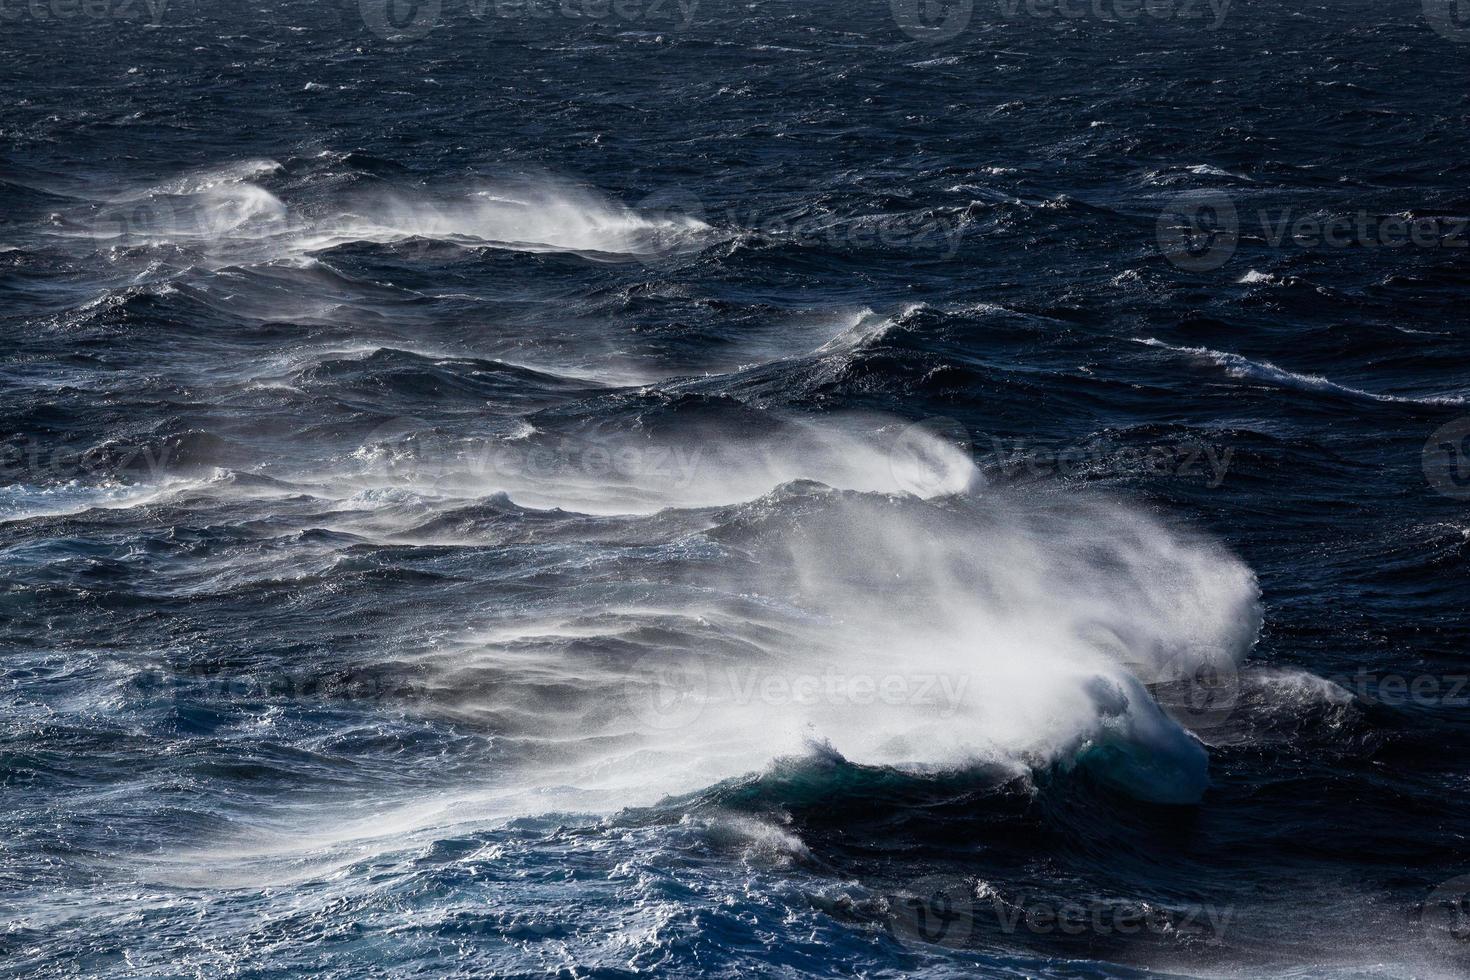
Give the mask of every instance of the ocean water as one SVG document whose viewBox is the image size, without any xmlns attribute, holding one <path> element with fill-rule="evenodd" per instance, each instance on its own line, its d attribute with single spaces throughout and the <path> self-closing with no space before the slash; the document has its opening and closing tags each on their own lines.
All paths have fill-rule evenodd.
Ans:
<svg viewBox="0 0 1470 980">
<path fill-rule="evenodd" d="M 1454 977 L 1470 973 L 1470 574 L 1470 125 L 1470 18 L 1452 2 L 796 2 L 8 0 L 0 8 L 0 787 L 0 974 L 18 977 Z"/>
</svg>

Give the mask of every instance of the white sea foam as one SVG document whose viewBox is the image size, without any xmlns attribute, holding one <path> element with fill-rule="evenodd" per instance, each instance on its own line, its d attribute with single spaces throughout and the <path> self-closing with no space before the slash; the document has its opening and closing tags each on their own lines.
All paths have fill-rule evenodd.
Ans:
<svg viewBox="0 0 1470 980">
<path fill-rule="evenodd" d="M 820 355 L 851 352 L 859 349 L 884 337 L 905 317 L 922 308 L 921 304 L 914 304 L 907 307 L 898 315 L 890 317 L 881 316 L 870 310 L 863 310 L 849 325 L 819 347 L 814 353 Z"/>
<path fill-rule="evenodd" d="M 156 483 L 95 485 L 78 481 L 44 486 L 16 484 L 0 488 L 0 524 L 41 518 L 79 515 L 94 510 L 129 509 L 147 505 L 181 490 L 200 485 L 206 481 L 196 480 L 169 479 Z"/>
<path fill-rule="evenodd" d="M 916 774 L 996 768 L 1018 775 L 1083 767 L 1139 798 L 1172 803 L 1197 801 L 1210 780 L 1206 747 L 1159 708 L 1149 687 L 1206 664 L 1231 672 L 1251 651 L 1261 619 L 1252 571 L 1223 548 L 1118 502 L 1072 495 L 1011 497 L 983 485 L 965 453 L 936 434 L 880 419 L 856 417 L 804 424 L 751 442 L 704 432 L 710 468 L 687 487 L 643 481 L 647 510 L 738 498 L 746 502 L 723 509 L 616 518 L 587 526 L 587 541 L 538 543 L 536 565 L 559 586 L 486 607 L 487 618 L 395 648 L 394 658 L 414 664 L 419 696 L 405 710 L 459 716 L 502 746 L 495 777 L 428 800 L 382 800 L 324 818 L 283 812 L 234 834 L 228 852 L 194 851 L 157 862 L 150 874 L 194 885 L 200 863 L 216 868 L 211 880 L 250 885 L 315 880 L 373 854 L 414 848 L 450 831 L 546 812 L 607 813 L 765 769 L 786 756 L 892 767 Z M 359 532 L 367 540 L 489 546 L 469 531 L 423 535 L 412 528 L 495 492 L 449 469 L 449 490 L 430 481 L 411 489 L 371 479 L 375 470 L 293 481 L 290 492 L 339 497 L 341 529 L 329 527 L 330 508 L 308 507 L 309 527 Z M 752 861 L 780 861 L 802 854 L 800 842 L 776 828 L 748 824 L 727 831 Z M 546 507 L 596 496 L 610 515 L 626 504 L 590 477 L 582 486 L 541 474 Z M 924 500 L 905 490 L 910 455 L 935 465 Z M 279 567 L 253 567 L 240 573 L 280 579 Z M 637 545 L 598 542 L 624 528 Z M 858 484 L 846 493 L 801 480 L 839 484 Z M 521 427 L 513 441 L 540 436 Z M 915 439 L 934 442 L 911 454 Z"/>
<path fill-rule="evenodd" d="M 1217 546 L 1175 532 L 1120 505 L 1079 501 L 1038 510 L 993 496 L 943 508 L 874 496 L 815 493 L 771 497 L 754 509 L 757 526 L 739 537 L 753 562 L 712 574 L 694 567 L 640 606 L 589 605 L 473 631 L 425 661 L 439 666 L 442 696 L 473 717 L 489 719 L 542 745 L 537 766 L 523 774 L 539 805 L 615 808 L 691 791 L 819 747 L 834 758 L 925 773 L 985 766 L 1016 772 L 1083 766 L 1140 798 L 1171 803 L 1195 802 L 1208 784 L 1208 755 L 1202 744 L 1160 709 L 1147 687 L 1207 663 L 1230 671 L 1250 652 L 1259 624 L 1256 583 L 1250 570 Z M 563 699 L 529 708 L 514 679 L 559 685 Z M 642 650 L 622 658 L 584 651 Z M 504 680 L 476 684 L 478 670 Z M 1097 643 L 1100 629 L 1115 639 Z"/>
<path fill-rule="evenodd" d="M 291 486 L 340 503 L 334 522 L 312 507 L 314 525 L 382 541 L 480 545 L 473 518 L 434 521 L 505 491 L 520 506 L 613 515 L 635 537 L 641 553 L 664 553 L 656 578 L 642 586 L 637 570 L 601 564 L 622 561 L 622 549 L 546 547 L 548 571 L 575 561 L 575 580 L 546 604 L 497 608 L 496 619 L 418 653 L 430 679 L 430 705 L 451 706 L 532 747 L 535 762 L 496 788 L 495 813 L 552 808 L 609 810 L 699 788 L 821 744 L 837 758 L 922 771 L 996 765 L 1019 773 L 1083 765 L 1139 797 L 1177 803 L 1197 799 L 1209 780 L 1206 748 L 1156 705 L 1151 689 L 1202 666 L 1233 672 L 1253 646 L 1260 618 L 1254 575 L 1224 549 L 1119 503 L 1070 495 L 1016 498 L 984 485 L 967 453 L 935 432 L 870 416 L 776 425 L 743 439 L 739 425 L 683 431 L 687 442 L 605 437 L 595 445 L 611 460 L 629 448 L 660 449 L 663 470 L 582 471 L 591 443 L 555 443 L 520 426 L 496 443 L 568 453 L 560 463 L 488 472 L 465 467 L 455 443 L 407 445 L 392 437 L 365 445 L 355 471 L 295 477 Z M 381 454 L 414 453 L 396 469 Z M 545 684 L 561 692 L 552 703 L 535 692 Z"/>
<path fill-rule="evenodd" d="M 938 436 L 907 428 L 898 420 L 850 414 L 814 422 L 772 418 L 756 430 L 740 420 L 682 427 L 676 433 L 656 436 L 600 434 L 527 445 L 523 434 L 485 440 L 399 439 L 390 434 L 365 444 L 356 456 L 360 469 L 331 476 L 339 488 L 357 490 L 384 485 L 407 489 L 428 497 L 476 499 L 504 491 L 518 505 L 540 509 L 557 508 L 591 514 L 650 514 L 664 509 L 721 506 L 755 499 L 786 483 L 807 479 L 844 490 L 929 497 L 962 493 L 980 478 L 966 452 Z"/>
<path fill-rule="evenodd" d="M 415 237 L 453 241 L 465 244 L 489 244 L 529 251 L 569 251 L 623 255 L 651 255 L 695 241 L 713 230 L 696 217 L 678 214 L 645 214 L 618 204 L 588 190 L 563 183 L 547 182 L 509 186 L 482 184 L 454 194 L 392 192 L 354 200 L 352 213 L 326 218 L 307 230 L 300 240 L 302 248 L 317 250 L 352 241 L 390 242 Z"/>
<path fill-rule="evenodd" d="M 1331 393 L 1345 397 L 1389 403 L 1445 406 L 1466 404 L 1466 397 L 1460 395 L 1400 396 L 1377 393 L 1342 385 L 1320 376 L 1291 372 L 1268 361 L 1255 361 L 1238 354 L 1199 347 L 1176 347 L 1153 338 L 1132 338 L 1137 343 L 1208 361 L 1224 368 L 1231 377 L 1253 380 L 1295 389 Z"/>
<path fill-rule="evenodd" d="M 217 180 L 174 193 L 153 192 L 146 195 L 127 195 L 105 205 L 88 223 L 84 236 L 101 242 L 130 245 L 187 246 L 219 250 L 240 249 L 248 245 L 253 251 L 263 240 L 284 238 L 291 229 L 292 219 L 285 204 L 272 193 L 248 181 Z M 255 258 L 266 259 L 274 256 L 254 253 Z M 231 253 L 230 260 L 240 257 Z"/>
<path fill-rule="evenodd" d="M 1204 666 L 1232 672 L 1253 646 L 1260 619 L 1254 575 L 1242 563 L 1211 542 L 1173 530 L 1121 504 L 1066 496 L 1039 505 L 986 490 L 963 451 L 926 432 L 883 443 L 833 421 L 762 442 L 769 450 L 705 438 L 707 471 L 684 487 L 644 483 L 644 511 L 752 499 L 717 536 L 736 541 L 746 560 L 711 573 L 693 539 L 679 547 L 695 560 L 638 605 L 610 605 L 601 589 L 585 603 L 565 596 L 559 611 L 509 618 L 491 629 L 476 629 L 427 660 L 453 668 L 442 682 L 464 709 L 555 742 L 562 765 L 539 770 L 535 785 L 571 792 L 581 805 L 626 806 L 761 768 L 779 756 L 808 752 L 814 738 L 851 762 L 925 769 L 999 765 L 1018 772 L 1085 764 L 1138 797 L 1171 802 L 1195 801 L 1207 784 L 1207 754 L 1201 743 L 1161 710 L 1148 689 Z M 551 680 L 579 693 L 528 716 L 513 683 L 469 694 L 457 672 L 478 669 Z M 534 494 L 511 492 L 524 506 L 583 505 L 596 494 L 597 513 L 626 513 L 628 502 L 593 480 L 575 487 L 563 476 Z M 934 441 L 919 457 L 938 467 L 923 501 L 905 492 L 903 446 L 916 437 Z M 577 654 L 602 648 L 648 651 L 635 662 Z M 840 493 L 792 480 L 813 480 L 866 492 Z M 683 638 L 645 647 L 649 635 Z"/>
<path fill-rule="evenodd" d="M 488 181 L 426 189 L 410 188 L 359 192 L 336 202 L 336 207 L 308 212 L 293 209 L 254 180 L 281 169 L 271 160 L 249 160 L 188 173 L 151 186 L 113 194 L 84 224 L 84 236 L 103 241 L 176 246 L 209 246 L 221 261 L 264 261 L 293 257 L 358 241 L 390 243 L 419 238 L 524 251 L 567 251 L 612 257 L 653 256 L 702 245 L 718 236 L 713 228 L 697 217 L 673 211 L 645 212 L 616 203 L 589 189 L 551 179 L 497 183 Z"/>
<path fill-rule="evenodd" d="M 826 417 L 813 422 L 716 413 L 668 426 L 602 427 L 562 439 L 521 426 L 482 439 L 369 437 L 348 470 L 294 476 L 331 503 L 343 529 L 379 539 L 474 545 L 473 533 L 432 519 L 504 493 L 513 505 L 647 521 L 637 550 L 661 553 L 658 575 L 640 583 L 621 565 L 622 550 L 545 548 L 539 561 L 579 563 L 551 604 L 511 607 L 496 624 L 470 625 L 459 639 L 421 652 L 436 694 L 535 749 L 496 797 L 495 812 L 515 812 L 518 792 L 535 808 L 613 808 L 699 788 L 817 746 L 851 762 L 925 770 L 997 765 L 1018 772 L 1083 765 L 1140 797 L 1171 802 L 1196 801 L 1208 783 L 1207 750 L 1157 705 L 1148 687 L 1201 663 L 1232 671 L 1250 651 L 1259 625 L 1256 582 L 1249 569 L 1220 548 L 1120 504 L 1075 498 L 1017 500 L 985 487 L 967 451 L 934 433 L 871 417 Z M 305 220 L 252 180 L 271 168 L 259 163 L 163 186 L 131 203 L 167 202 L 145 234 L 293 256 L 351 241 L 395 242 L 409 238 L 627 256 L 657 253 L 711 233 L 696 217 L 638 212 L 581 190 L 550 184 L 362 195 L 347 207 Z M 878 340 L 916 311 L 889 318 L 861 311 L 803 352 L 818 359 L 840 359 Z M 1166 348 L 1216 362 L 1238 376 L 1383 400 L 1398 400 L 1207 349 Z M 639 601 L 608 599 L 612 587 L 641 586 Z M 475 668 L 497 673 L 499 685 L 471 684 Z M 550 702 L 536 696 L 537 684 L 561 692 Z"/>
</svg>

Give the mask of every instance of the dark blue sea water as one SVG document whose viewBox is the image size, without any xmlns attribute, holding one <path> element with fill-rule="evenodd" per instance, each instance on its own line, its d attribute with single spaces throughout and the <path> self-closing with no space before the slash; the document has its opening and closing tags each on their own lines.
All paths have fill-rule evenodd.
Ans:
<svg viewBox="0 0 1470 980">
<path fill-rule="evenodd" d="M 4 0 L 0 14 L 0 972 L 7 976 L 289 977 L 1442 977 L 1470 971 L 1470 317 L 1470 16 L 1441 0 L 814 2 Z"/>
</svg>

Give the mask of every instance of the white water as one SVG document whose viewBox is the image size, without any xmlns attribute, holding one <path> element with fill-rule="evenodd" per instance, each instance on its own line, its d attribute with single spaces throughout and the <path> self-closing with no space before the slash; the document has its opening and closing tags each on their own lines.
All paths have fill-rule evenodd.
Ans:
<svg viewBox="0 0 1470 980">
<path fill-rule="evenodd" d="M 529 732 L 562 746 L 563 767 L 538 768 L 534 781 L 593 808 L 623 806 L 696 789 L 819 745 L 853 762 L 925 769 L 1000 766 L 1018 773 L 1092 760 L 1112 782 L 1143 798 L 1172 802 L 1196 801 L 1208 783 L 1207 754 L 1200 742 L 1159 710 L 1145 685 L 1176 680 L 1203 666 L 1233 673 L 1251 649 L 1260 621 L 1254 575 L 1238 560 L 1203 538 L 1176 531 L 1124 504 L 1072 495 L 1025 501 L 985 487 L 967 454 L 929 431 L 865 420 L 830 419 L 743 443 L 725 433 L 667 447 L 670 472 L 636 474 L 625 487 L 569 469 L 541 475 L 471 471 L 412 469 L 417 500 L 445 492 L 460 505 L 504 489 L 521 506 L 613 515 L 753 502 L 676 526 L 706 528 L 744 557 L 719 556 L 702 537 L 674 538 L 688 554 L 687 569 L 665 571 L 654 597 L 611 603 L 605 591 L 570 586 L 551 612 L 540 608 L 473 629 L 425 658 L 446 671 L 441 694 L 452 695 L 458 670 L 513 670 L 464 711 L 502 719 L 523 714 L 514 677 L 554 678 L 577 693 L 525 720 Z M 616 553 L 578 558 L 579 575 L 640 582 L 636 572 L 598 571 Z M 375 463 L 346 482 L 358 492 L 346 506 L 361 507 L 364 481 L 382 475 Z M 585 659 L 599 645 L 630 648 L 640 656 Z M 472 546 L 474 532 L 440 532 L 428 540 Z M 649 548 L 671 539 L 650 529 Z"/>
<path fill-rule="evenodd" d="M 499 437 L 481 441 L 366 439 L 352 470 L 299 475 L 314 494 L 337 503 L 342 529 L 377 539 L 476 544 L 418 530 L 433 516 L 503 493 L 518 507 L 624 517 L 645 534 L 638 547 L 673 552 L 659 578 L 644 582 L 618 564 L 623 554 L 570 540 L 544 558 L 575 584 L 541 604 L 510 610 L 493 623 L 467 623 L 458 639 L 419 651 L 446 695 L 469 664 L 494 668 L 506 681 L 459 704 L 557 750 L 557 764 L 536 764 L 517 776 L 525 793 L 595 809 L 627 805 L 662 793 L 694 790 L 817 744 L 854 762 L 928 769 L 1000 766 L 1021 773 L 1087 761 L 1136 796 L 1173 802 L 1196 800 L 1209 780 L 1204 746 L 1159 710 L 1145 686 L 1202 664 L 1233 670 L 1250 651 L 1259 623 L 1255 580 L 1248 568 L 1218 547 L 1120 504 L 1073 497 L 1021 501 L 985 487 L 965 450 L 894 420 L 830 418 L 678 428 L 676 436 L 611 431 L 554 442 Z M 551 184 L 360 196 L 340 212 L 304 217 L 249 180 L 271 169 L 259 162 L 172 183 L 116 202 L 137 219 L 126 231 L 154 240 L 295 255 L 353 240 L 395 241 L 412 237 L 627 255 L 653 254 L 710 229 L 692 217 L 643 215 L 577 189 Z M 1391 400 L 1220 352 L 1171 348 L 1264 380 Z M 809 354 L 841 356 L 880 337 L 892 322 L 861 315 L 853 325 Z M 552 680 L 568 693 L 530 713 L 523 684 Z M 612 600 L 599 584 L 644 587 L 641 598 Z M 618 640 L 642 657 L 588 656 Z M 745 504 L 740 513 L 686 512 Z M 722 552 L 702 531 L 728 542 Z"/>
<path fill-rule="evenodd" d="M 1465 405 L 1466 397 L 1457 395 L 1443 395 L 1419 397 L 1390 395 L 1372 392 L 1340 384 L 1319 376 L 1292 372 L 1265 361 L 1257 362 L 1238 354 L 1197 347 L 1175 347 L 1153 338 L 1133 338 L 1137 343 L 1208 361 L 1224 369 L 1231 377 L 1260 381 L 1283 387 L 1331 393 L 1346 397 L 1388 403 L 1431 405 Z"/>
<path fill-rule="evenodd" d="M 587 188 L 549 178 L 532 181 L 472 181 L 458 186 L 361 191 L 342 196 L 335 209 L 320 213 L 297 211 L 252 180 L 280 169 L 274 161 L 256 160 L 185 174 L 160 184 L 110 195 L 84 222 L 82 236 L 108 244 L 201 247 L 217 265 L 297 257 L 355 241 L 389 243 L 419 238 L 524 251 L 567 251 L 624 258 L 651 257 L 706 243 L 716 235 L 712 227 L 696 217 L 676 212 L 644 212 L 618 204 Z"/>
<path fill-rule="evenodd" d="M 1348 398 L 1360 398 L 1364 400 L 1420 406 L 1463 406 L 1467 400 L 1461 395 L 1428 395 L 1422 398 L 1409 397 L 1405 395 L 1385 395 L 1343 385 L 1317 375 L 1299 375 L 1267 361 L 1255 361 L 1241 355 L 1212 350 L 1206 347 L 1174 347 L 1148 335 L 1148 338 L 1132 338 L 1137 343 L 1210 362 L 1225 369 L 1230 378 L 1243 378 L 1306 391 L 1322 391 Z"/>
</svg>

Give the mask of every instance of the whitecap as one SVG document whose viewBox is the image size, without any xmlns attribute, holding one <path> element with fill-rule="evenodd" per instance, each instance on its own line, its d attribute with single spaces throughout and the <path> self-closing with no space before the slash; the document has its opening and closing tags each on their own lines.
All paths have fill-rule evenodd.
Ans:
<svg viewBox="0 0 1470 980">
<path fill-rule="evenodd" d="M 1382 394 L 1346 386 L 1316 375 L 1301 374 L 1284 369 L 1268 361 L 1255 361 L 1238 354 L 1199 347 L 1176 347 L 1153 338 L 1131 338 L 1137 343 L 1208 361 L 1224 368 L 1231 377 L 1258 381 L 1299 390 L 1322 392 L 1352 398 L 1387 403 L 1438 406 L 1464 405 L 1467 397 L 1458 395 L 1404 396 Z"/>
</svg>

